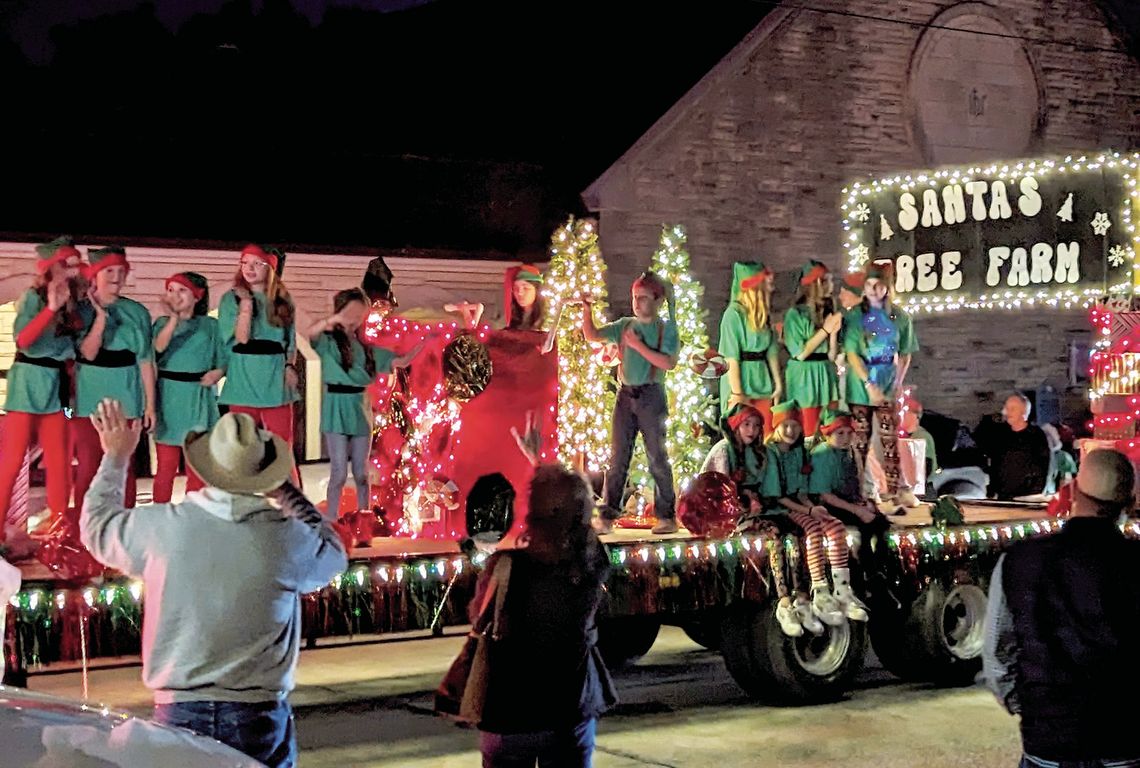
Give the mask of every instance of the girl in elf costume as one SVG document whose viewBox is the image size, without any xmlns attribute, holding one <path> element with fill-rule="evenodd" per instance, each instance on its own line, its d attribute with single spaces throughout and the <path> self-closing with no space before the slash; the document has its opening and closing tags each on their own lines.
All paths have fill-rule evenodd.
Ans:
<svg viewBox="0 0 1140 768">
<path fill-rule="evenodd" d="M 75 339 L 81 329 L 78 313 L 80 254 L 70 238 L 62 237 L 37 247 L 36 280 L 18 299 L 14 328 L 17 353 L 7 378 L 7 394 L 5 403 L 4 446 L 0 454 L 0 541 L 4 540 L 4 522 L 7 518 L 13 488 L 29 445 L 37 438 L 43 451 L 48 506 L 54 520 L 63 519 L 69 504 L 70 482 L 70 459 L 67 436 L 67 421 L 63 409 L 70 406 L 70 385 L 66 367 L 74 357 Z"/>
<path fill-rule="evenodd" d="M 798 294 L 794 306 L 784 314 L 784 342 L 790 356 L 786 373 L 786 396 L 800 408 L 804 430 L 807 435 L 814 435 L 821 409 L 835 406 L 839 397 L 838 377 L 831 358 L 842 323 L 842 316 L 832 310 L 832 277 L 826 266 L 817 261 L 808 261 L 800 271 Z"/>
<path fill-rule="evenodd" d="M 811 581 L 811 603 L 797 583 L 797 598 L 792 608 L 795 615 L 782 620 L 779 607 L 776 616 L 782 622 L 795 619 L 804 627 L 816 634 L 822 633 L 820 621 L 831 626 L 839 626 L 848 618 L 864 622 L 868 618 L 865 607 L 848 589 L 840 589 L 841 582 L 846 583 L 848 571 L 848 553 L 845 528 L 842 523 L 808 498 L 809 477 L 812 471 L 805 448 L 800 415 L 794 403 L 788 402 L 772 409 L 776 429 L 766 442 L 766 468 L 762 491 L 767 508 L 774 518 L 786 520 L 781 526 L 785 532 L 799 534 L 804 547 Z M 831 568 L 835 589 L 834 594 L 827 578 L 828 563 Z"/>
<path fill-rule="evenodd" d="M 844 524 L 858 527 L 861 533 L 860 560 L 866 565 L 871 565 L 872 541 L 877 539 L 879 547 L 885 544 L 884 535 L 891 525 L 874 503 L 863 498 L 861 487 L 861 474 L 852 451 L 853 419 L 847 412 L 828 410 L 823 413 L 819 432 L 826 440 L 817 441 L 811 452 L 811 473 L 808 485 L 809 494 L 826 508 L 827 513 Z M 860 604 L 851 592 L 849 571 L 846 565 L 846 547 L 844 534 L 843 552 L 845 556 L 842 568 L 836 568 L 833 562 L 832 573 L 836 594 L 842 601 L 846 596 Z"/>
<path fill-rule="evenodd" d="M 219 418 L 215 386 L 224 374 L 224 353 L 217 320 L 208 316 L 209 302 L 207 278 L 193 272 L 182 272 L 167 278 L 161 304 L 167 314 L 158 318 L 153 325 L 153 344 L 157 365 L 158 412 L 154 433 L 157 458 L 157 468 L 153 485 L 154 503 L 168 503 L 171 499 L 174 479 L 182 456 L 182 447 L 188 433 L 209 431 Z M 186 492 L 203 488 L 203 482 L 186 464 Z"/>
<path fill-rule="evenodd" d="M 120 402 L 125 416 L 131 420 L 141 419 L 144 430 L 154 429 L 156 419 L 156 376 L 153 353 L 150 314 L 143 305 L 121 295 L 130 266 L 123 247 L 113 246 L 88 251 L 87 279 L 91 283 L 86 301 L 79 308 L 83 325 L 76 376 L 76 404 L 73 432 L 77 462 L 75 489 L 76 509 L 80 508 L 103 455 L 100 439 L 90 419 L 102 398 L 111 397 Z M 133 461 L 128 466 L 124 505 L 131 509 L 135 503 L 136 482 Z"/>
<path fill-rule="evenodd" d="M 873 263 L 866 268 L 862 303 L 848 313 L 844 321 L 843 344 L 847 362 L 846 383 L 846 400 L 853 413 L 855 429 L 854 445 L 861 465 L 865 465 L 874 417 L 882 447 L 882 465 L 887 485 L 886 499 L 897 499 L 905 506 L 916 506 L 917 501 L 909 488 L 900 488 L 898 445 L 898 401 L 912 355 L 918 348 L 910 316 L 895 304 L 890 264 Z"/>
<path fill-rule="evenodd" d="M 222 297 L 218 310 L 218 323 L 227 358 L 226 380 L 219 403 L 228 406 L 231 412 L 248 414 L 262 427 L 284 439 L 293 448 L 293 407 L 298 379 L 291 363 L 296 352 L 294 305 L 287 289 L 279 277 L 284 265 L 278 253 L 268 252 L 251 243 L 242 250 L 234 287 Z M 300 479 L 294 466 L 292 480 L 296 485 Z"/>
<path fill-rule="evenodd" d="M 731 300 L 722 317 L 720 327 L 719 351 L 728 364 L 727 374 L 720 379 L 720 400 L 722 417 L 733 411 L 737 406 L 750 405 L 763 415 L 763 435 L 771 434 L 771 407 L 782 397 L 783 377 L 780 369 L 778 340 L 771 327 L 770 318 L 773 273 L 760 262 L 735 262 L 733 269 Z"/>
<path fill-rule="evenodd" d="M 371 306 L 361 289 L 346 289 L 334 295 L 334 314 L 313 324 L 308 330 L 308 337 L 320 359 L 324 391 L 322 395 L 321 427 L 330 459 L 330 477 L 328 482 L 326 516 L 338 519 L 341 493 L 347 480 L 349 460 L 351 462 L 357 500 L 355 510 L 366 510 L 370 508 L 367 460 L 370 452 L 372 432 L 371 409 L 366 392 L 378 374 L 390 373 L 394 367 L 406 367 L 422 347 L 422 343 L 401 358 L 388 349 L 363 343 L 362 329 Z"/>
<path fill-rule="evenodd" d="M 812 615 L 805 595 L 803 599 L 809 624 L 805 625 L 800 619 L 784 578 L 786 567 L 783 543 L 784 534 L 790 532 L 789 528 L 778 523 L 776 518 L 765 515 L 761 500 L 762 486 L 767 473 L 766 452 L 762 437 L 763 417 L 759 410 L 749 405 L 742 405 L 725 419 L 725 437 L 711 448 L 700 472 L 718 472 L 729 476 L 736 485 L 742 506 L 746 511 L 740 523 L 749 530 L 761 534 L 767 544 L 770 569 L 779 600 L 776 615 L 782 630 L 789 636 L 802 636 L 805 626 L 820 634 L 824 629 Z M 796 591 L 800 592 L 797 569 L 793 567 L 792 578 Z"/>
<path fill-rule="evenodd" d="M 528 264 L 508 268 L 504 276 L 504 317 L 506 329 L 530 330 L 537 331 L 542 330 L 546 317 L 546 303 L 541 293 L 543 281 L 541 272 L 536 266 Z"/>
</svg>

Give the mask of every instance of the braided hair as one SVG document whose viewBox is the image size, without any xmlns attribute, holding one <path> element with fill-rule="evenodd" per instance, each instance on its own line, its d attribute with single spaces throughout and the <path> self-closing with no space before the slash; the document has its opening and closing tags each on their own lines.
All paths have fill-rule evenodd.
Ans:
<svg viewBox="0 0 1140 768">
<path fill-rule="evenodd" d="M 341 366 L 346 373 L 353 367 L 355 360 L 355 353 L 351 338 L 346 330 L 337 326 L 329 332 L 338 350 Z M 368 307 L 369 303 L 363 291 L 357 287 L 340 291 L 335 295 L 333 303 L 334 311 L 338 313 L 351 303 L 357 301 Z M 364 362 L 364 368 L 370 379 L 376 376 L 376 366 L 374 357 L 365 349 Z"/>
</svg>

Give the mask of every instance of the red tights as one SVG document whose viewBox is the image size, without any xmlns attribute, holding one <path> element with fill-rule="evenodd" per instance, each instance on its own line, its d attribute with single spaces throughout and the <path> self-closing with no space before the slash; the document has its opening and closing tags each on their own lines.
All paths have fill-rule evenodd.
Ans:
<svg viewBox="0 0 1140 768">
<path fill-rule="evenodd" d="M 68 506 L 70 479 L 69 454 L 67 448 L 67 420 L 62 411 L 49 414 L 36 414 L 14 411 L 9 411 L 4 419 L 3 448 L 0 452 L 0 542 L 4 539 L 4 523 L 7 519 L 13 487 L 24 460 L 25 454 L 33 439 L 37 439 L 43 451 L 43 464 L 46 476 L 46 489 L 48 505 L 53 517 L 58 518 L 66 512 Z"/>
<path fill-rule="evenodd" d="M 173 488 L 174 479 L 178 471 L 182 455 L 182 448 L 176 445 L 156 444 L 157 464 L 157 470 L 154 478 L 152 495 L 154 503 L 167 503 L 171 500 Z M 186 492 L 190 492 L 204 487 L 204 483 L 190 467 L 187 462 L 186 469 Z"/>
<path fill-rule="evenodd" d="M 234 405 L 229 406 L 229 413 L 243 413 L 251 416 L 259 426 L 284 439 L 292 451 L 294 436 L 293 406 L 290 402 L 280 406 L 269 408 L 263 408 Z M 299 474 L 295 462 L 290 477 L 292 484 L 300 488 Z"/>
</svg>

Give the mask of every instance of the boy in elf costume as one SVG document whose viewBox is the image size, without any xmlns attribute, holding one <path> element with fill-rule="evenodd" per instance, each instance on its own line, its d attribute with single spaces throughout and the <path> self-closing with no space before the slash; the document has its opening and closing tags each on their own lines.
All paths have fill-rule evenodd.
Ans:
<svg viewBox="0 0 1140 768">
<path fill-rule="evenodd" d="M 618 372 L 621 385 L 613 414 L 611 467 L 605 481 L 605 506 L 595 524 L 600 533 L 609 533 L 615 520 L 621 515 L 622 501 L 635 439 L 639 431 L 643 438 L 655 487 L 655 514 L 659 521 L 653 529 L 654 534 L 674 533 L 678 530 L 675 514 L 675 495 L 672 470 L 666 450 L 665 423 L 668 411 L 663 381 L 665 372 L 676 366 L 680 343 L 670 301 L 670 318 L 666 320 L 657 317 L 669 294 L 669 287 L 653 272 L 644 272 L 634 282 L 632 288 L 633 317 L 624 317 L 599 328 L 594 325 L 591 301 L 585 300 L 582 330 L 587 341 L 619 344 L 621 361 Z"/>
</svg>

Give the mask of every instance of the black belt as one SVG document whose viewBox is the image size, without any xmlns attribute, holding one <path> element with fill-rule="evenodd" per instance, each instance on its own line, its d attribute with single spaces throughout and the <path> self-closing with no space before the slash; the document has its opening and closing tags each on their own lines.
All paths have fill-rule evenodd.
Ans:
<svg viewBox="0 0 1140 768">
<path fill-rule="evenodd" d="M 344 394 L 358 394 L 363 393 L 367 388 L 362 386 L 347 385 L 343 384 L 328 383 L 324 386 L 329 393 Z"/>
<path fill-rule="evenodd" d="M 805 358 L 800 362 L 821 362 L 828 361 L 831 359 L 827 353 L 812 353 Z"/>
<path fill-rule="evenodd" d="M 22 363 L 39 367 L 50 368 L 58 370 L 59 374 L 58 395 L 61 408 L 66 408 L 70 405 L 71 387 L 71 378 L 68 371 L 67 361 L 48 357 L 32 357 L 18 351 L 15 356 L 15 362 Z"/>
<path fill-rule="evenodd" d="M 202 377 L 206 375 L 207 371 L 191 372 L 175 371 L 160 369 L 157 378 L 183 382 L 199 382 Z"/>
<path fill-rule="evenodd" d="M 279 342 L 263 339 L 254 339 L 247 342 L 235 344 L 232 350 L 234 353 L 248 355 L 284 355 L 286 351 L 285 347 Z"/>
<path fill-rule="evenodd" d="M 101 348 L 95 358 L 91 360 L 81 360 L 80 362 L 85 365 L 108 368 L 124 368 L 136 365 L 137 359 L 136 355 L 133 351 L 127 350 L 110 350 Z"/>
<path fill-rule="evenodd" d="M 767 359 L 767 352 L 749 351 L 740 352 L 740 362 L 765 362 Z"/>
</svg>

